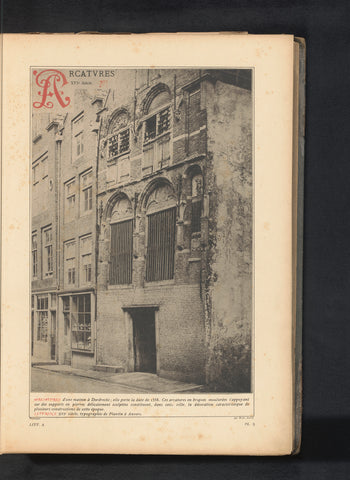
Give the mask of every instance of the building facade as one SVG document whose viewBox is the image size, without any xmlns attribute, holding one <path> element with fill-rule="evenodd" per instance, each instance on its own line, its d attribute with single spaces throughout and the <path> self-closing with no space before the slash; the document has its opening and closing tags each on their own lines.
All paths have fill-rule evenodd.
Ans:
<svg viewBox="0 0 350 480">
<path fill-rule="evenodd" d="M 95 365 L 95 310 L 96 258 L 95 254 L 96 234 L 96 163 L 98 132 L 99 125 L 96 121 L 96 112 L 99 108 L 99 98 L 90 95 L 84 90 L 80 90 L 75 93 L 73 108 L 67 115 L 52 116 L 40 113 L 33 116 L 32 177 L 33 181 L 32 192 L 32 355 L 34 361 L 53 361 L 78 367 L 82 365 L 91 366 Z"/>
<path fill-rule="evenodd" d="M 143 69 L 120 69 L 108 83 L 110 88 L 103 92 L 77 91 L 74 111 L 57 121 L 52 130 L 52 160 L 55 170 L 52 203 L 46 202 L 46 216 L 33 215 L 33 235 L 38 231 L 42 237 L 51 224 L 55 238 L 56 261 L 51 278 L 34 279 L 35 256 L 33 252 L 33 292 L 40 300 L 39 289 L 54 290 L 56 301 L 46 307 L 52 312 L 47 334 L 55 337 L 55 351 L 39 346 L 39 340 L 34 341 L 34 358 L 48 358 L 82 368 L 108 369 L 118 372 L 149 372 L 163 377 L 202 384 L 214 391 L 251 391 L 252 273 L 252 103 L 251 70 Z M 33 309 L 33 333 L 38 332 L 41 308 Z M 36 148 L 42 137 L 33 149 L 33 166 L 42 159 Z M 45 255 L 46 236 L 38 251 Z M 49 142 L 51 129 L 46 131 L 45 142 Z"/>
<path fill-rule="evenodd" d="M 57 290 L 58 268 L 57 248 L 58 242 L 58 215 L 57 186 L 58 176 L 56 152 L 56 124 L 48 114 L 33 119 L 32 173 L 32 198 L 31 209 L 32 221 L 31 244 L 32 262 L 31 337 L 31 353 L 38 361 L 55 360 L 56 356 L 57 326 Z"/>
</svg>

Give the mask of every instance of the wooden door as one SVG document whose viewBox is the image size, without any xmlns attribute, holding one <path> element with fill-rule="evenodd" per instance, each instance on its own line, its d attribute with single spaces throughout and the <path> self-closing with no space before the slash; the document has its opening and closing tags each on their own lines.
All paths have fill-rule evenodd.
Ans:
<svg viewBox="0 0 350 480">
<path fill-rule="evenodd" d="M 143 372 L 156 373 L 156 351 L 155 328 L 155 314 L 153 309 L 140 309 L 140 311 L 133 313 L 133 320 L 134 342 L 135 367 L 135 371 Z"/>
</svg>

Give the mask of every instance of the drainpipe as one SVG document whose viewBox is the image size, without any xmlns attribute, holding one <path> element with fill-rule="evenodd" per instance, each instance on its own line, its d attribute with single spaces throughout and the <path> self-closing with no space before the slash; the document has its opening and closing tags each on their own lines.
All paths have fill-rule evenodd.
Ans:
<svg viewBox="0 0 350 480">
<path fill-rule="evenodd" d="M 95 310 L 95 344 L 94 348 L 95 352 L 95 364 L 97 364 L 97 313 L 98 291 L 98 272 L 99 250 L 99 240 L 101 224 L 100 209 L 98 202 L 98 189 L 99 167 L 99 160 L 100 144 L 102 121 L 102 117 L 100 117 L 99 124 L 97 134 L 96 162 L 96 167 L 95 172 L 96 176 L 95 189 L 95 209 L 96 213 L 95 222 Z"/>
<path fill-rule="evenodd" d="M 55 163 L 56 175 L 54 188 L 55 188 L 56 211 L 55 213 L 56 235 L 56 321 L 56 337 L 55 341 L 56 345 L 55 357 L 57 363 L 59 363 L 59 351 L 60 347 L 59 336 L 59 329 L 60 325 L 59 320 L 59 301 L 58 292 L 60 289 L 60 280 L 61 270 L 60 266 L 61 262 L 61 246 L 60 242 L 61 232 L 60 224 L 61 218 L 60 211 L 61 213 L 61 177 L 60 172 L 61 166 L 62 144 L 63 137 L 62 134 L 63 127 L 56 132 L 55 145 Z"/>
</svg>

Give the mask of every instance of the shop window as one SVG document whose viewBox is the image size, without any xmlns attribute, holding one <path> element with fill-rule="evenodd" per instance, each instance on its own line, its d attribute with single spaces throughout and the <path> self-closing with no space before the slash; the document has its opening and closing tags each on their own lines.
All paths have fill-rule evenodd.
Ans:
<svg viewBox="0 0 350 480">
<path fill-rule="evenodd" d="M 64 326 L 64 335 L 67 336 L 70 328 L 70 297 L 68 296 L 66 297 L 62 297 L 63 306 Z"/>
<path fill-rule="evenodd" d="M 71 326 L 72 332 L 72 348 L 84 351 L 92 351 L 91 311 L 91 298 L 89 293 L 85 295 L 72 296 Z"/>
<path fill-rule="evenodd" d="M 48 342 L 48 295 L 42 295 L 37 297 L 37 316 L 38 314 L 37 321 L 37 340 L 43 342 Z"/>
<path fill-rule="evenodd" d="M 33 233 L 32 236 L 32 276 L 33 278 L 37 278 L 38 270 L 38 259 L 37 240 L 38 238 L 37 233 Z"/>
<path fill-rule="evenodd" d="M 42 234 L 43 238 L 42 245 L 43 243 L 43 271 L 44 277 L 52 276 L 53 272 L 53 257 L 52 234 L 52 229 L 53 228 L 49 227 L 45 229 L 44 229 Z"/>
</svg>

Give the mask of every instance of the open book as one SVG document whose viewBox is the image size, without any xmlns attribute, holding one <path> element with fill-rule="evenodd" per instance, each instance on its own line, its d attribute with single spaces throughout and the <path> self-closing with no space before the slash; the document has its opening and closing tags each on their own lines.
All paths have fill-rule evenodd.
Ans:
<svg viewBox="0 0 350 480">
<path fill-rule="evenodd" d="M 223 34 L 75 35 L 3 35 L 2 134 L 2 274 L 1 357 L 1 451 L 42 453 L 289 454 L 298 451 L 300 441 L 302 189 L 305 44 L 289 35 L 266 36 Z"/>
</svg>

